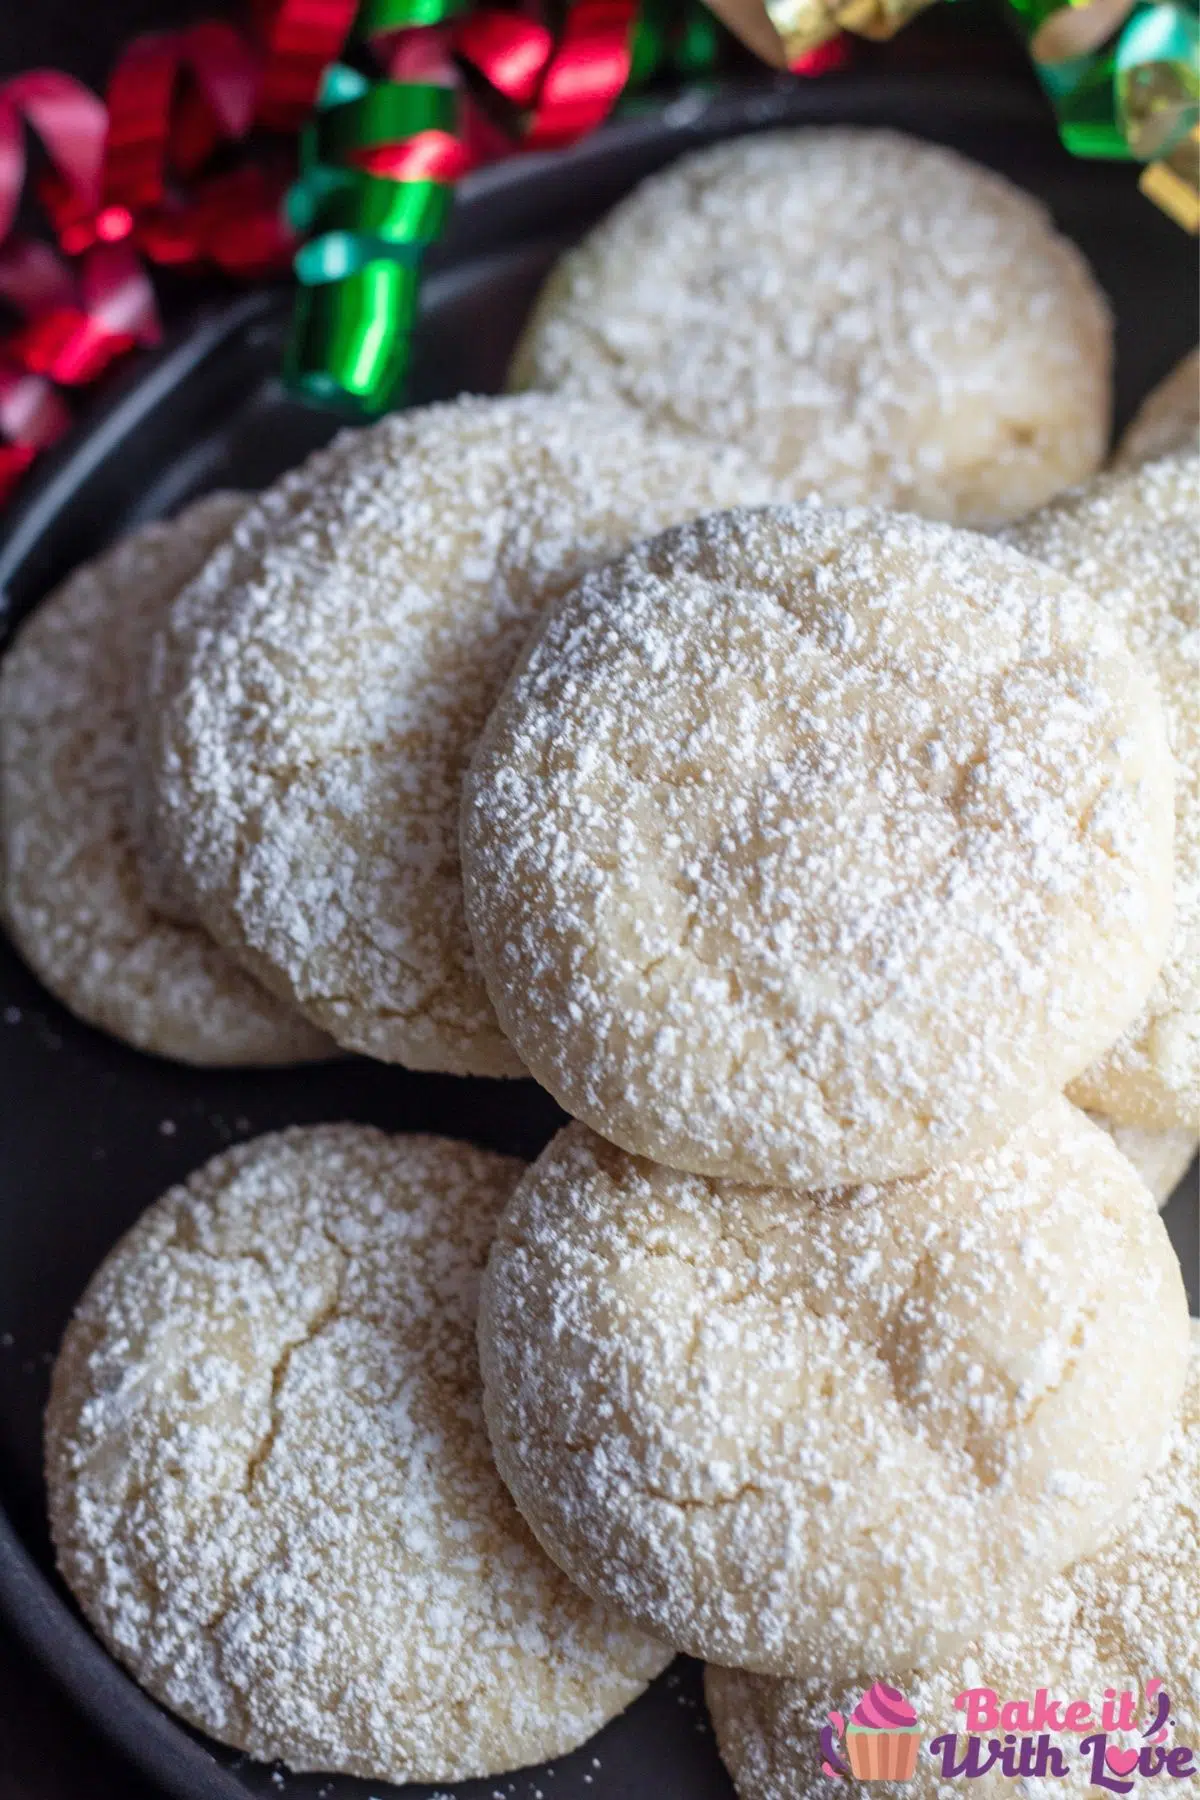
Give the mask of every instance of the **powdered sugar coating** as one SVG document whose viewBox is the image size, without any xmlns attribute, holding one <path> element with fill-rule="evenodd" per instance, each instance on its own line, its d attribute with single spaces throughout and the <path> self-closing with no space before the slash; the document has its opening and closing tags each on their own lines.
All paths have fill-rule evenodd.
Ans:
<svg viewBox="0 0 1200 1800">
<path fill-rule="evenodd" d="M 1115 1123 L 1098 1114 L 1088 1114 L 1094 1123 L 1109 1134 L 1116 1146 L 1132 1165 L 1151 1194 L 1160 1210 L 1165 1206 L 1188 1171 L 1200 1148 L 1195 1133 L 1186 1129 L 1151 1131 Z"/>
<path fill-rule="evenodd" d="M 534 396 L 505 402 L 474 399 L 395 416 L 315 457 L 258 502 L 229 545 L 174 606 L 152 668 L 147 750 L 155 841 L 213 935 L 263 980 L 347 1046 L 411 1066 L 466 1074 L 521 1075 L 521 1065 L 501 1034 L 477 972 L 463 913 L 457 839 L 460 778 L 479 730 L 542 604 L 585 568 L 625 548 L 633 539 L 706 508 L 766 496 L 768 484 L 736 453 L 672 440 L 614 409 Z"/>
<path fill-rule="evenodd" d="M 519 1184 L 502 1218 L 481 1295 L 480 1342 L 487 1422 L 498 1467 L 542 1544 L 577 1583 L 670 1643 L 709 1660 L 774 1673 L 848 1674 L 955 1652 L 986 1623 L 1012 1617 L 1030 1589 L 1106 1539 L 1159 1454 L 1182 1388 L 1187 1342 L 1186 1299 L 1170 1240 L 1132 1171 L 1108 1139 L 1060 1098 L 990 1156 L 889 1187 L 802 1194 L 682 1176 L 621 1152 L 576 1123 L 560 1134 Z"/>
<path fill-rule="evenodd" d="M 1170 1692 L 1172 1724 L 1166 1746 L 1200 1747 L 1200 1666 L 1195 1653 L 1200 1624 L 1200 1559 L 1197 1555 L 1197 1519 L 1200 1514 L 1200 1326 L 1195 1321 L 1184 1402 L 1162 1465 L 1144 1479 L 1120 1532 L 1110 1545 L 1029 1594 L 1029 1611 L 1013 1631 L 990 1631 L 946 1664 L 902 1676 L 902 1686 L 918 1712 L 925 1745 L 942 1732 L 964 1733 L 964 1714 L 954 1708 L 954 1698 L 967 1688 L 990 1687 L 1002 1700 L 1030 1700 L 1041 1687 L 1060 1702 L 1087 1698 L 1097 1719 L 1108 1688 L 1139 1694 L 1138 1725 L 1155 1718 L 1155 1702 L 1145 1698 L 1145 1683 L 1156 1676 Z M 845 1782 L 823 1776 L 820 1734 L 831 1708 L 845 1713 L 870 1676 L 846 1683 L 841 1693 L 819 1675 L 805 1682 L 785 1682 L 712 1666 L 706 1673 L 706 1695 L 723 1757 L 742 1800 L 832 1800 L 846 1792 Z M 997 1769 L 967 1782 L 941 1779 L 938 1761 L 922 1752 L 912 1782 L 877 1784 L 881 1795 L 950 1800 L 968 1790 L 986 1797 L 1019 1794 L 1034 1800 L 1104 1792 L 1088 1783 L 1091 1755 L 1078 1753 L 1078 1738 L 1067 1734 L 1053 1739 L 1067 1754 L 1068 1776 L 1013 1782 Z M 1141 1749 L 1143 1737 L 1117 1733 L 1111 1741 Z M 1151 1793 L 1163 1783 L 1149 1780 L 1137 1784 L 1134 1792 Z"/>
<path fill-rule="evenodd" d="M 488 724 L 464 787 L 463 842 L 468 919 L 500 1023 L 529 1069 L 569 1112 L 625 1148 L 676 1168 L 808 1188 L 913 1173 L 998 1142 L 1110 1043 L 1147 994 L 1167 943 L 1172 774 L 1160 703 L 1113 629 L 1081 590 L 986 538 L 908 517 L 807 506 L 726 513 L 671 532 L 581 581 L 552 611 Z"/>
<path fill-rule="evenodd" d="M 1181 1128 L 1200 1135 L 1200 584 L 1200 454 L 1183 454 L 1151 462 L 1129 474 L 1100 477 L 1080 493 L 1063 498 L 1012 531 L 1011 542 L 1087 588 L 1123 633 L 1129 650 L 1158 677 L 1176 764 L 1174 862 L 1175 923 L 1160 976 L 1142 1009 L 1113 1047 L 1070 1088 L 1076 1102 L 1121 1122 L 1155 1130 Z"/>
<path fill-rule="evenodd" d="M 244 511 L 245 497 L 224 492 L 201 499 L 172 522 L 146 525 L 76 572 L 27 620 L 0 669 L 0 815 L 3 844 L 3 911 L 15 941 L 37 975 L 78 1016 L 145 1050 L 191 1063 L 224 1065 L 302 1062 L 334 1053 L 330 1040 L 256 984 L 201 931 L 171 923 L 148 906 L 133 833 L 135 741 L 141 677 L 152 634 L 174 594 L 195 574 Z"/>
<path fill-rule="evenodd" d="M 1108 308 L 1082 256 L 1030 195 L 948 150 L 888 131 L 821 128 L 756 136 L 698 151 L 641 184 L 554 271 L 517 351 L 510 384 L 625 400 L 667 426 L 742 445 L 801 495 L 813 491 L 838 504 L 875 503 L 978 526 L 1016 518 L 1094 470 L 1105 454 L 1109 431 L 1111 330 Z"/>
<path fill-rule="evenodd" d="M 576 1592 L 533 1543 L 493 1468 L 482 1419 L 474 1331 L 478 1280 L 497 1215 L 521 1168 L 514 1160 L 434 1137 L 391 1138 L 360 1125 L 292 1129 L 227 1151 L 152 1206 L 96 1273 L 67 1332 L 54 1373 L 45 1440 L 52 1529 L 62 1572 L 103 1641 L 153 1695 L 212 1736 L 264 1759 L 402 1783 L 495 1773 L 572 1749 L 637 1695 L 670 1655 Z"/>
<path fill-rule="evenodd" d="M 1129 469 L 1162 456 L 1182 451 L 1196 452 L 1200 438 L 1200 352 L 1199 348 L 1188 353 L 1147 397 L 1121 439 L 1111 465 L 1118 469 Z"/>
</svg>

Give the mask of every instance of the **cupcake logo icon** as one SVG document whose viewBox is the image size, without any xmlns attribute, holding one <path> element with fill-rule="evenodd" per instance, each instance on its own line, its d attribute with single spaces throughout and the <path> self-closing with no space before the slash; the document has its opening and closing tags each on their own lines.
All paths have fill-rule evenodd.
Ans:
<svg viewBox="0 0 1200 1800">
<path fill-rule="evenodd" d="M 829 1713 L 829 1724 L 822 1729 L 823 1771 L 834 1778 L 848 1774 L 865 1781 L 907 1781 L 913 1777 L 920 1743 L 920 1729 L 915 1711 L 900 1690 L 877 1681 L 862 1696 L 847 1722 L 839 1712 Z M 843 1737 L 848 1767 L 838 1752 L 837 1742 Z"/>
</svg>

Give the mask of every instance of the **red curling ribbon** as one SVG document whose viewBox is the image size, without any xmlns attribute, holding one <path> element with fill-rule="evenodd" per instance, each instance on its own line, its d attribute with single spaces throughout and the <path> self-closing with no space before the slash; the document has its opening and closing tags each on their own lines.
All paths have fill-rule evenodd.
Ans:
<svg viewBox="0 0 1200 1800">
<path fill-rule="evenodd" d="M 222 139 L 238 140 L 247 134 L 253 122 L 260 71 L 257 53 L 244 35 L 223 21 L 206 20 L 180 34 L 182 57 L 193 79 L 184 81 L 177 89 L 170 116 L 168 159 L 172 168 L 185 177 L 195 173 Z"/>
<path fill-rule="evenodd" d="M 388 43 L 379 45 L 384 73 L 389 80 L 399 82 L 409 81 L 451 87 L 459 86 L 459 75 L 453 60 L 455 28 L 446 24 L 411 29 L 395 35 Z"/>
<path fill-rule="evenodd" d="M 814 49 L 801 54 L 789 62 L 788 67 L 790 73 L 810 78 L 841 69 L 850 62 L 851 50 L 847 35 L 843 31 Z"/>
<path fill-rule="evenodd" d="M 100 197 L 102 159 L 107 128 L 107 114 L 103 103 L 79 82 L 56 71 L 39 68 L 0 84 L 0 240 L 7 236 L 14 222 L 24 180 L 26 163 L 24 133 L 25 124 L 38 134 L 52 166 L 50 180 L 81 212 L 94 213 Z"/>
<path fill-rule="evenodd" d="M 577 0 L 568 14 L 563 34 L 541 83 L 535 109 L 523 137 L 527 148 L 540 150 L 564 146 L 598 127 L 609 114 L 625 86 L 630 69 L 632 34 L 637 14 L 637 0 Z"/>
<path fill-rule="evenodd" d="M 397 143 L 371 146 L 347 156 L 347 162 L 372 174 L 400 181 L 431 181 L 452 182 L 460 178 L 472 163 L 467 147 L 460 138 L 438 129 L 427 129 Z"/>
<path fill-rule="evenodd" d="M 14 444 L 29 450 L 31 455 L 55 442 L 69 427 L 70 415 L 65 403 L 48 382 L 13 364 L 0 361 L 0 430 Z"/>
<path fill-rule="evenodd" d="M 156 265 L 192 266 L 209 261 L 233 275 L 250 279 L 278 272 L 286 266 L 294 246 L 282 215 L 282 202 L 288 183 L 283 171 L 246 163 L 193 184 L 187 200 L 153 209 L 137 221 L 133 242 Z"/>
<path fill-rule="evenodd" d="M 62 399 L 48 381 L 12 364 L 0 361 L 0 435 L 7 441 L 0 443 L 0 504 L 6 499 L 22 475 L 40 452 L 49 447 L 65 434 L 70 424 L 70 414 Z"/>
<path fill-rule="evenodd" d="M 119 60 L 108 86 L 109 131 L 106 145 L 100 237 L 112 241 L 133 231 L 135 218 L 165 203 L 169 160 L 195 168 L 221 139 L 244 136 L 253 118 L 257 67 L 249 46 L 231 26 L 211 20 L 183 31 L 146 35 L 134 40 Z M 191 75 L 191 87 L 180 90 L 184 77 Z"/>
<path fill-rule="evenodd" d="M 6 501 L 22 475 L 35 459 L 38 453 L 38 447 L 26 444 L 0 444 L 0 504 Z"/>
<path fill-rule="evenodd" d="M 470 168 L 476 168 L 511 157 L 517 147 L 510 136 L 465 91 L 460 98 L 460 133 Z"/>
<path fill-rule="evenodd" d="M 0 249 L 0 297 L 26 318 L 72 302 L 76 291 L 74 278 L 57 252 L 44 242 L 15 234 Z"/>
<path fill-rule="evenodd" d="M 282 169 L 269 169 L 256 164 L 246 164 L 208 179 L 199 191 L 192 218 L 198 254 L 240 279 L 256 279 L 285 270 L 296 247 L 283 214 L 283 200 L 289 181 Z"/>
<path fill-rule="evenodd" d="M 62 264 L 54 275 L 47 266 L 40 272 L 37 287 L 4 281 L 5 265 L 0 258 L 0 291 L 26 313 L 26 320 L 5 345 L 6 354 L 27 372 L 71 387 L 92 381 L 112 360 L 137 344 L 155 343 L 161 335 L 154 295 L 143 266 L 128 246 L 97 246 L 85 256 L 77 277 Z"/>
<path fill-rule="evenodd" d="M 314 104 L 325 66 L 336 60 L 353 24 L 357 0 L 259 0 L 256 10 L 264 60 L 256 110 L 257 120 L 270 129 L 292 132 L 304 123 Z"/>
<path fill-rule="evenodd" d="M 508 13 L 489 10 L 465 17 L 455 31 L 456 48 L 498 92 L 520 107 L 532 106 L 554 51 L 554 37 L 546 27 L 535 20 Z"/>
</svg>

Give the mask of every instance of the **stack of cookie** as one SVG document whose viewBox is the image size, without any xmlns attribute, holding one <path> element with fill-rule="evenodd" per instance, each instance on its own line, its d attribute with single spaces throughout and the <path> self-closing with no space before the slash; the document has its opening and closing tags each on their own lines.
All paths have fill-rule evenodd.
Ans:
<svg viewBox="0 0 1200 1800">
<path fill-rule="evenodd" d="M 880 133 L 823 131 L 717 147 L 648 182 L 554 274 L 519 351 L 513 381 L 546 391 L 417 410 L 343 437 L 255 501 L 218 497 L 118 548 L 38 610 L 0 674 L 5 917 L 32 963 L 75 1010 L 143 1046 L 199 1062 L 272 1062 L 348 1051 L 455 1075 L 534 1076 L 574 1118 L 529 1170 L 465 1146 L 338 1125 L 268 1137 L 228 1153 L 155 1205 L 97 1274 L 63 1343 L 48 1420 L 47 1467 L 60 1566 L 100 1634 L 155 1695 L 219 1739 L 293 1766 L 435 1782 L 498 1772 L 578 1745 L 682 1648 L 709 1661 L 720 1742 L 746 1800 L 795 1800 L 822 1780 L 813 1724 L 857 1685 L 949 1694 L 965 1658 L 1010 1675 L 1015 1647 L 1145 1680 L 1150 1639 L 1108 1629 L 1171 1596 L 1184 1636 L 1153 1641 L 1182 1666 L 1200 1620 L 1187 1520 L 1198 1499 L 1200 1417 L 1179 1268 L 1131 1154 L 1186 1160 L 1200 1132 L 1200 738 L 1195 725 L 1195 448 L 1092 480 L 1108 436 L 1110 323 L 1087 267 L 1028 197 L 945 152 Z M 1110 1575 L 1134 1549 L 1159 1574 L 1113 1609 Z"/>
</svg>

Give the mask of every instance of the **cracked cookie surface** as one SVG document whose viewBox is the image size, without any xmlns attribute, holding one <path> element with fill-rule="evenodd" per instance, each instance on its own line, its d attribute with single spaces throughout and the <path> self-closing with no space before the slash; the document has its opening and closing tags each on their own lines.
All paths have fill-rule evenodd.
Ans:
<svg viewBox="0 0 1200 1800">
<path fill-rule="evenodd" d="M 344 434 L 259 498 L 221 555 L 173 606 L 152 658 L 144 745 L 149 836 L 176 889 L 233 957 L 346 1047 L 414 1069 L 518 1077 L 523 1068 L 497 1024 L 475 961 L 463 911 L 458 840 L 460 780 L 491 706 L 543 605 L 580 573 L 666 525 L 710 508 L 774 497 L 777 489 L 736 451 L 674 439 L 619 409 L 537 395 L 507 400 L 470 399 L 399 413 L 371 429 Z"/>
<path fill-rule="evenodd" d="M 889 1665 L 888 1680 L 902 1688 L 921 1721 L 923 1745 L 913 1781 L 873 1785 L 872 1792 L 902 1800 L 950 1800 L 966 1792 L 993 1800 L 1019 1792 L 1046 1800 L 1057 1794 L 1100 1800 L 1107 1790 L 1090 1782 L 1091 1756 L 1079 1751 L 1078 1738 L 1054 1737 L 1067 1762 L 1067 1775 L 1015 1783 L 997 1767 L 969 1782 L 944 1779 L 927 1746 L 942 1732 L 954 1734 L 965 1749 L 965 1717 L 954 1701 L 967 1688 L 990 1688 L 1005 1701 L 1034 1695 L 1040 1688 L 1059 1698 L 1085 1696 L 1097 1721 L 1106 1690 L 1135 1692 L 1139 1726 L 1156 1715 L 1156 1699 L 1144 1692 L 1153 1677 L 1169 1691 L 1171 1706 L 1166 1748 L 1200 1745 L 1200 1664 L 1195 1653 L 1200 1611 L 1200 1322 L 1194 1321 L 1183 1406 L 1169 1436 L 1167 1456 L 1142 1482 L 1116 1538 L 1031 1594 L 1016 1629 L 988 1631 L 951 1661 L 910 1672 Z M 834 1707 L 847 1716 L 874 1676 L 861 1673 L 839 1691 L 819 1674 L 804 1682 L 779 1681 L 711 1666 L 706 1673 L 706 1696 L 722 1754 L 741 1800 L 833 1800 L 847 1791 L 844 1780 L 822 1773 L 821 1731 Z M 1146 1741 L 1140 1731 L 1114 1734 L 1113 1743 L 1139 1750 Z M 1135 1783 L 1142 1795 L 1155 1792 L 1148 1777 Z"/>
<path fill-rule="evenodd" d="M 1130 472 L 1106 475 L 1051 504 L 1006 535 L 1017 548 L 1084 587 L 1122 633 L 1129 655 L 1155 674 L 1161 692 L 1175 764 L 1174 921 L 1160 974 L 1143 1007 L 1112 1046 L 1072 1084 L 1070 1098 L 1123 1124 L 1164 1132 L 1177 1127 L 1200 1135 L 1200 592 L 1195 574 L 1200 558 L 1200 452 L 1162 456 Z"/>
<path fill-rule="evenodd" d="M 136 732 L 142 674 L 153 634 L 171 601 L 227 536 L 249 504 L 244 495 L 225 492 L 206 496 L 173 519 L 137 529 L 69 577 L 25 622 L 0 668 L 0 905 L 18 947 L 40 979 L 77 1016 L 148 1052 L 195 1064 L 222 1066 L 300 1063 L 337 1054 L 334 1043 L 250 977 L 201 929 L 165 917 L 149 903 L 135 837 Z"/>
<path fill-rule="evenodd" d="M 510 384 L 628 403 L 669 428 L 740 445 L 795 490 L 841 504 L 866 502 L 982 527 L 1017 517 L 1096 469 L 1108 444 L 1112 329 L 1107 304 L 1084 259 L 1030 194 L 953 152 L 894 132 L 824 128 L 759 134 L 699 150 L 647 179 L 557 265 L 539 299 L 514 359 Z"/>
<path fill-rule="evenodd" d="M 210 1735 L 266 1760 L 387 1780 L 445 1781 L 499 1772 L 571 1750 L 635 1697 L 671 1655 L 572 1588 L 532 1539 L 493 1468 L 483 1423 L 474 1333 L 478 1280 L 497 1215 L 522 1167 L 517 1161 L 439 1138 L 388 1136 L 360 1125 L 292 1129 L 226 1151 L 150 1208 L 96 1273 L 68 1329 L 55 1369 L 45 1434 L 52 1532 L 64 1577 L 106 1644 L 154 1696 Z"/>
<path fill-rule="evenodd" d="M 1121 1032 L 1148 994 L 1168 940 L 1173 773 L 1155 684 L 1082 588 L 987 538 L 930 522 L 860 509 L 789 506 L 714 514 L 654 539 L 579 581 L 551 610 L 485 728 L 463 787 L 463 863 L 468 922 L 500 1024 L 527 1068 L 572 1115 L 631 1152 L 699 1173 L 812 1188 L 917 1173 L 990 1146 L 1047 1102 Z"/>
<path fill-rule="evenodd" d="M 907 1666 L 960 1647 L 986 1623 L 1015 1615 L 1028 1591 L 1104 1541 L 1160 1452 L 1183 1385 L 1188 1325 L 1184 1291 L 1170 1242 L 1137 1177 L 1106 1136 L 1060 1098 L 990 1156 L 890 1186 L 808 1193 L 745 1187 L 674 1173 L 621 1152 L 578 1124 L 566 1128 L 521 1181 L 503 1215 L 485 1279 L 479 1320 L 486 1414 L 497 1465 L 542 1544 L 575 1581 L 657 1636 L 707 1660 L 777 1674 Z"/>
</svg>

